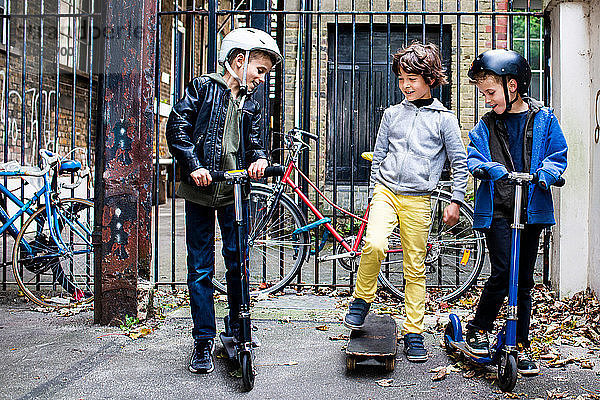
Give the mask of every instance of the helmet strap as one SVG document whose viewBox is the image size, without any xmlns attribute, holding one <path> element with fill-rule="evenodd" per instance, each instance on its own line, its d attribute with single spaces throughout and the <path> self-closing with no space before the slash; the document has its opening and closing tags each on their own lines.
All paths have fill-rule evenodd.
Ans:
<svg viewBox="0 0 600 400">
<path fill-rule="evenodd" d="M 243 71 L 242 78 L 240 78 L 230 65 L 229 61 L 225 60 L 224 65 L 229 74 L 237 80 L 240 86 L 239 90 L 241 96 L 245 96 L 247 93 L 247 86 L 246 82 L 248 66 L 248 59 L 250 52 L 248 49 L 245 53 L 245 58 L 243 67 Z"/>
<path fill-rule="evenodd" d="M 506 107 L 504 113 L 508 112 L 512 109 L 512 105 L 518 100 L 519 96 L 518 92 L 512 102 L 509 97 L 508 86 L 507 78 L 506 75 L 503 75 L 502 78 L 503 85 L 503 89 L 505 97 Z"/>
<path fill-rule="evenodd" d="M 243 73 L 242 80 L 240 88 L 240 92 L 241 94 L 244 98 L 247 93 L 247 72 L 248 68 L 250 51 L 246 49 L 245 53 L 245 57 L 243 69 Z"/>
</svg>

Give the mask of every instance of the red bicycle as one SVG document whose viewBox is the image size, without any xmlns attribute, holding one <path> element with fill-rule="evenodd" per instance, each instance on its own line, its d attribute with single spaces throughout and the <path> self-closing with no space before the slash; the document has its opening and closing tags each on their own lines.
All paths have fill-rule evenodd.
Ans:
<svg viewBox="0 0 600 400">
<path fill-rule="evenodd" d="M 363 238 L 368 220 L 368 207 L 363 216 L 353 214 L 328 199 L 310 179 L 296 165 L 300 153 L 310 146 L 305 142 L 309 139 L 318 140 L 315 134 L 294 128 L 283 136 L 288 152 L 285 164 L 285 175 L 272 185 L 253 183 L 249 201 L 249 265 L 251 294 L 270 293 L 280 290 L 290 283 L 311 254 L 312 243 L 311 234 L 317 227 L 322 226 L 335 242 L 332 251 L 320 251 L 319 260 L 323 262 L 337 260 L 343 268 L 355 273 L 361 252 Z M 465 203 L 460 209 L 459 222 L 451 228 L 443 223 L 443 210 L 451 202 L 451 193 L 444 189 L 452 184 L 448 181 L 442 181 L 431 195 L 431 223 L 428 239 L 426 261 L 427 287 L 432 297 L 440 301 L 449 301 L 457 298 L 473 285 L 483 266 L 485 248 L 483 234 L 472 229 L 473 209 Z M 403 259 L 402 248 L 398 232 L 394 231 L 390 238 L 387 258 L 382 264 L 379 280 L 382 285 L 397 297 L 404 298 Z M 358 222 L 356 233 L 343 237 L 333 225 L 330 218 L 323 215 L 294 181 L 294 175 L 306 181 L 324 201 L 343 214 Z M 217 289 L 225 293 L 225 268 L 217 267 L 214 282 Z M 308 224 L 298 204 L 292 199 L 292 195 L 296 196 L 317 219 Z M 363 158 L 372 159 L 372 153 L 363 153 Z M 324 239 L 319 250 L 323 249 Z M 292 194 L 286 193 L 287 188 Z"/>
</svg>

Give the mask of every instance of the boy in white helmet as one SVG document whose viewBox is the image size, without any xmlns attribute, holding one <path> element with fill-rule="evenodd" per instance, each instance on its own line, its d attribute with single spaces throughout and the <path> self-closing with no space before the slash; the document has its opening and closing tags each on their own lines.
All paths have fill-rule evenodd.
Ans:
<svg viewBox="0 0 600 400">
<path fill-rule="evenodd" d="M 194 347 L 188 369 L 194 373 L 211 373 L 214 368 L 213 350 L 216 333 L 214 304 L 213 297 L 215 210 L 221 231 L 223 248 L 222 252 L 227 270 L 226 275 L 229 307 L 228 324 L 234 336 L 239 332 L 239 310 L 241 295 L 240 267 L 238 259 L 238 246 L 234 224 L 235 218 L 232 186 L 221 183 L 211 184 L 210 171 L 248 168 L 250 178 L 261 179 L 268 164 L 259 133 L 260 106 L 250 95 L 265 79 L 265 75 L 283 58 L 275 41 L 267 32 L 251 28 L 240 28 L 229 33 L 223 40 L 219 55 L 219 63 L 226 68 L 224 74 L 214 73 L 195 78 L 189 84 L 182 99 L 174 106 L 167 122 L 166 135 L 169 148 L 181 168 L 182 181 L 176 194 L 185 199 L 188 281 L 193 328 Z M 247 213 L 247 207 L 245 203 L 243 212 Z"/>
</svg>

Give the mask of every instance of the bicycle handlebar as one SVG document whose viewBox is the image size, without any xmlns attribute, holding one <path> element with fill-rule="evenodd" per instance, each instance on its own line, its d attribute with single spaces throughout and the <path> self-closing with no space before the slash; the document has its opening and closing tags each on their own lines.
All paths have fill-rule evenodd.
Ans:
<svg viewBox="0 0 600 400">
<path fill-rule="evenodd" d="M 295 135 L 295 133 L 299 133 L 304 136 L 314 140 L 316 141 L 320 138 L 315 134 L 311 133 L 312 132 L 306 131 L 298 128 L 294 128 L 290 131 L 293 132 Z"/>
<path fill-rule="evenodd" d="M 530 182 L 534 184 L 538 184 L 539 180 L 537 172 L 533 174 L 525 173 L 513 172 L 509 172 L 507 176 L 502 179 L 514 184 L 518 184 L 520 182 Z M 478 179 L 483 180 L 489 180 L 490 176 L 488 172 L 480 168 L 473 171 L 473 176 Z M 565 185 L 565 180 L 562 176 L 551 186 L 560 187 Z"/>
<path fill-rule="evenodd" d="M 245 180 L 248 179 L 248 174 L 247 170 L 235 170 L 233 171 L 214 171 L 210 172 L 213 181 L 216 182 L 231 181 L 235 179 Z M 265 168 L 264 177 L 279 176 L 283 176 L 285 172 L 284 166 L 278 165 L 273 165 Z"/>
</svg>

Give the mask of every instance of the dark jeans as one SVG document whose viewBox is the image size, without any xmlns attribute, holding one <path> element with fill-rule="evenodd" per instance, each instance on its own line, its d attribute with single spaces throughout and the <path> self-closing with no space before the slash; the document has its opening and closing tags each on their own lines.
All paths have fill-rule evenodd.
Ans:
<svg viewBox="0 0 600 400">
<path fill-rule="evenodd" d="M 485 233 L 491 266 L 491 274 L 484 287 L 474 319 L 467 324 L 467 329 L 479 329 L 491 331 L 502 304 L 509 291 L 509 277 L 511 254 L 511 221 L 499 218 L 493 219 L 490 229 Z M 528 336 L 532 304 L 531 291 L 534 285 L 534 268 L 537 255 L 540 234 L 544 226 L 540 225 L 526 225 L 521 234 L 520 249 L 518 293 L 517 298 L 517 342 L 529 347 Z"/>
<path fill-rule="evenodd" d="M 188 275 L 187 280 L 193 324 L 192 336 L 196 339 L 213 339 L 216 335 L 216 329 L 212 279 L 214 274 L 215 264 L 215 210 L 219 224 L 222 238 L 222 254 L 224 258 L 226 269 L 227 293 L 229 308 L 230 321 L 236 321 L 239 317 L 239 312 L 241 297 L 241 281 L 234 205 L 216 208 L 202 206 L 186 200 L 185 204 L 186 220 L 186 234 Z M 244 203 L 244 213 L 248 206 Z M 248 233 L 244 233 L 245 238 Z"/>
</svg>

